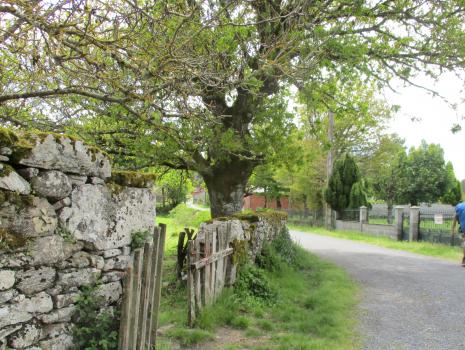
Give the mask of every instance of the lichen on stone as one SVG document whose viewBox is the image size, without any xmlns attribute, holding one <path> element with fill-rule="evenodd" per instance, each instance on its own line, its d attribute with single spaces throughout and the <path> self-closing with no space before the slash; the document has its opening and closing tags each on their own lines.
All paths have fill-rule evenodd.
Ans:
<svg viewBox="0 0 465 350">
<path fill-rule="evenodd" d="M 128 171 L 113 171 L 109 182 L 122 186 L 141 188 L 149 188 L 153 186 L 156 178 L 156 175 L 152 173 L 147 173 Z"/>
</svg>

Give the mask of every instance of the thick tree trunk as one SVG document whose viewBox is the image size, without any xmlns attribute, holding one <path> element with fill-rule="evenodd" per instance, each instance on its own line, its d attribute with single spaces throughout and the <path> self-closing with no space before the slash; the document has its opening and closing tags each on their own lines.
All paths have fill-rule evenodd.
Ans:
<svg viewBox="0 0 465 350">
<path fill-rule="evenodd" d="M 243 199 L 247 182 L 255 166 L 254 162 L 236 159 L 228 162 L 223 162 L 216 164 L 214 168 L 211 168 L 201 174 L 207 186 L 210 202 L 211 212 L 212 218 L 224 216 L 229 216 L 242 210 L 243 206 Z"/>
</svg>

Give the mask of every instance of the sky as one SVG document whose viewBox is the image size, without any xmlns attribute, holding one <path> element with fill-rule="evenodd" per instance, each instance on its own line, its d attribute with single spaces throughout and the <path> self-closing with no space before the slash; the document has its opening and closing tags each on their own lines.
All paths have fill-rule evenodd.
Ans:
<svg viewBox="0 0 465 350">
<path fill-rule="evenodd" d="M 399 105 L 400 109 L 389 124 L 389 131 L 397 134 L 406 140 L 406 147 L 418 146 L 424 138 L 425 142 L 439 144 L 444 150 L 445 160 L 452 162 L 456 176 L 459 180 L 465 179 L 465 119 L 465 104 L 463 100 L 465 96 L 463 89 L 464 81 L 451 74 L 446 74 L 435 81 L 424 76 L 417 77 L 414 82 L 433 89 L 446 98 L 451 103 L 457 103 L 456 111 L 440 97 L 433 97 L 428 91 L 411 86 L 406 86 L 398 81 L 394 81 L 393 85 L 397 93 L 385 89 L 384 95 L 388 103 Z M 461 124 L 463 130 L 455 134 L 450 131 L 455 122 Z"/>
</svg>

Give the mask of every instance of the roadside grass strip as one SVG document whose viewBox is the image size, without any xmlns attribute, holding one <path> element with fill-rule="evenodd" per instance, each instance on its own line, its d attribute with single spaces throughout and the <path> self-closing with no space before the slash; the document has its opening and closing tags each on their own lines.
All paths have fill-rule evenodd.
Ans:
<svg viewBox="0 0 465 350">
<path fill-rule="evenodd" d="M 316 349 L 353 350 L 360 348 L 360 341 L 355 331 L 356 325 L 355 309 L 358 301 L 358 288 L 343 269 L 320 259 L 289 241 L 287 249 L 279 250 L 275 247 L 267 250 L 266 266 L 245 265 L 240 267 L 238 279 L 234 287 L 225 290 L 214 305 L 204 309 L 196 321 L 195 327 L 191 329 L 187 327 L 187 294 L 185 284 L 175 280 L 175 250 L 168 249 L 165 263 L 163 295 L 161 302 L 159 348 L 164 350 L 177 349 L 245 349 L 268 350 L 312 350 Z M 242 334 L 240 343 L 233 335 L 230 339 L 218 339 L 215 333 L 221 328 L 222 335 L 227 329 L 233 334 Z M 282 257 L 278 251 L 292 252 L 292 257 Z M 169 218 L 156 218 L 161 222 L 169 223 Z"/>
<path fill-rule="evenodd" d="M 444 244 L 425 242 L 417 242 L 397 241 L 388 237 L 382 236 L 375 236 L 355 231 L 333 231 L 322 228 L 298 225 L 289 225 L 289 228 L 293 230 L 338 238 L 347 239 L 372 244 L 378 246 L 420 254 L 422 255 L 435 257 L 457 262 L 461 261 L 463 255 L 463 251 L 461 247 L 453 246 L 449 246 Z"/>
</svg>

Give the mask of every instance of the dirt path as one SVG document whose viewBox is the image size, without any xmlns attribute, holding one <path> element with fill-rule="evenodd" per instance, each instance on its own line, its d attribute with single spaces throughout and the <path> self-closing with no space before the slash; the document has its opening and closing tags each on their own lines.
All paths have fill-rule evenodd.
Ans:
<svg viewBox="0 0 465 350">
<path fill-rule="evenodd" d="M 299 232 L 291 231 L 292 238 L 305 248 L 319 256 L 332 261 L 347 270 L 354 280 L 360 284 L 362 291 L 360 307 L 360 332 L 365 341 L 364 349 L 373 350 L 409 349 L 414 350 L 465 350 L 465 269 L 456 263 L 346 240 Z"/>
</svg>

